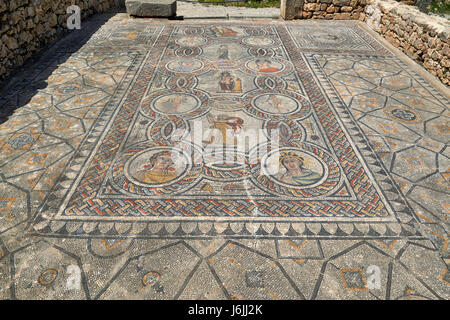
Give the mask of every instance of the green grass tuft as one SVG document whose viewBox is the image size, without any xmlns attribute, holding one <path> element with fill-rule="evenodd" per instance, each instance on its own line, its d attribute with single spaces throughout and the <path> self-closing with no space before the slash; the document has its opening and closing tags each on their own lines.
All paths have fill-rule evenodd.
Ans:
<svg viewBox="0 0 450 320">
<path fill-rule="evenodd" d="M 218 2 L 203 0 L 199 0 L 200 3 L 215 5 L 230 6 L 240 7 L 257 8 L 278 7 L 280 7 L 280 0 L 268 0 L 262 1 L 248 0 L 250 1 L 223 3 Z"/>
<path fill-rule="evenodd" d="M 450 1 L 448 0 L 433 0 L 431 4 L 428 8 L 430 12 L 435 13 L 450 14 Z"/>
</svg>

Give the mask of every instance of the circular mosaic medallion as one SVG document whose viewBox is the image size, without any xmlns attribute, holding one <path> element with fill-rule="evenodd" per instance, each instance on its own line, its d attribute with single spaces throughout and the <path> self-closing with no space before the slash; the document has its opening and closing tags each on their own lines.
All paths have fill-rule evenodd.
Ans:
<svg viewBox="0 0 450 320">
<path fill-rule="evenodd" d="M 262 161 L 264 167 L 268 175 L 269 179 L 280 185 L 297 188 L 304 188 L 319 184 L 322 181 L 326 179 L 327 173 L 326 166 L 320 158 L 308 152 L 292 149 L 290 150 L 286 150 L 273 152 L 265 157 Z"/>
<path fill-rule="evenodd" d="M 118 189 L 122 193 L 125 191 L 132 194 L 138 194 L 144 196 L 163 195 L 186 190 L 193 186 L 201 173 L 203 162 L 201 154 L 198 149 L 186 142 L 181 142 L 172 147 L 168 146 L 158 146 L 158 143 L 147 142 L 137 145 L 129 146 L 117 160 L 114 164 L 114 169 L 112 173 L 112 186 Z"/>
<path fill-rule="evenodd" d="M 265 113 L 270 114 L 289 114 L 295 112 L 300 106 L 298 102 L 291 97 L 279 94 L 265 94 L 256 97 L 253 101 L 253 105 L 259 110 Z"/>
<path fill-rule="evenodd" d="M 258 47 L 262 47 L 271 46 L 276 42 L 271 38 L 263 36 L 250 36 L 252 37 L 247 37 L 243 39 L 242 38 L 242 43 L 246 44 L 247 45 Z"/>
<path fill-rule="evenodd" d="M 195 59 L 176 59 L 166 64 L 166 68 L 170 71 L 178 73 L 192 73 L 196 71 L 198 71 L 202 69 L 204 65 L 202 61 Z"/>
<path fill-rule="evenodd" d="M 269 74 L 274 73 L 278 73 L 284 70 L 285 69 L 285 65 L 281 62 L 265 58 L 256 58 L 256 59 L 249 61 L 246 65 L 247 68 L 256 73 Z"/>
<path fill-rule="evenodd" d="M 187 88 L 183 88 L 183 92 L 175 92 L 166 90 L 154 92 L 145 98 L 141 106 L 141 112 L 146 116 L 152 118 L 159 116 L 183 116 L 184 119 L 190 119 L 202 116 L 210 110 L 209 102 L 209 98 L 203 91 Z"/>
<path fill-rule="evenodd" d="M 182 114 L 188 113 L 197 108 L 200 103 L 199 99 L 194 96 L 183 93 L 174 93 L 158 98 L 153 101 L 152 108 L 157 112 L 165 114 L 177 115 Z"/>
<path fill-rule="evenodd" d="M 180 150 L 168 147 L 161 147 L 143 151 L 130 158 L 126 165 L 125 173 L 132 181 L 142 185 L 162 186 L 165 185 L 170 184 L 186 175 L 187 172 L 191 165 L 191 159 L 184 153 Z"/>
<path fill-rule="evenodd" d="M 180 38 L 176 40 L 176 43 L 181 46 L 188 47 L 195 47 L 203 45 L 207 42 L 207 39 L 203 37 L 196 35 L 185 35 L 187 36 L 180 37 Z"/>
<path fill-rule="evenodd" d="M 300 142 L 294 147 L 275 148 L 268 152 L 266 152 L 257 165 L 252 167 L 252 173 L 255 183 L 266 189 L 267 191 L 277 195 L 281 194 L 289 196 L 310 198 L 332 193 L 341 183 L 341 174 L 336 162 L 326 151 L 319 147 L 305 142 Z"/>
<path fill-rule="evenodd" d="M 294 70 L 292 65 L 289 61 L 279 58 L 262 56 L 258 56 L 247 59 L 240 60 L 240 69 L 244 72 L 253 75 L 261 76 L 265 75 L 279 77 L 288 75 Z"/>
<path fill-rule="evenodd" d="M 311 103 L 306 98 L 295 92 L 287 90 L 280 90 L 276 93 L 267 93 L 263 90 L 258 90 L 250 93 L 244 97 L 248 102 L 244 107 L 245 112 L 253 117 L 261 119 L 273 120 L 282 119 L 294 119 L 298 120 L 303 119 L 309 115 L 311 111 Z"/>
</svg>

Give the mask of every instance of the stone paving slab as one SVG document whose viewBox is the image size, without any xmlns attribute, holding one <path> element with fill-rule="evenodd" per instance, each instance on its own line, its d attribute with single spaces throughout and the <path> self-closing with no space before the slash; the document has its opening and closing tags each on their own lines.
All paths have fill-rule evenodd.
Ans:
<svg viewBox="0 0 450 320">
<path fill-rule="evenodd" d="M 29 299 L 450 299 L 448 232 L 448 94 L 358 22 L 283 22 L 202 21 L 170 22 L 154 19 L 133 19 L 122 13 L 85 23 L 89 36 L 75 32 L 39 58 L 37 64 L 2 92 L 0 139 L 0 298 Z M 239 131 L 263 128 L 267 134 L 279 128 L 281 171 L 275 174 L 260 173 L 269 155 L 247 165 L 237 165 L 237 157 L 220 165 L 202 160 L 208 145 L 224 146 L 206 134 L 186 158 L 183 147 L 193 144 L 185 135 L 195 129 L 199 119 L 205 128 L 230 128 L 236 133 L 226 142 L 233 146 Z M 372 288 L 373 265 L 380 271 L 379 286 Z M 76 275 L 81 279 L 80 286 L 69 290 L 66 283 Z M 167 160 L 167 171 L 155 165 L 155 161 Z M 178 150 L 176 159 L 166 158 L 166 154 Z M 301 165 L 302 174 L 289 174 Z"/>
</svg>

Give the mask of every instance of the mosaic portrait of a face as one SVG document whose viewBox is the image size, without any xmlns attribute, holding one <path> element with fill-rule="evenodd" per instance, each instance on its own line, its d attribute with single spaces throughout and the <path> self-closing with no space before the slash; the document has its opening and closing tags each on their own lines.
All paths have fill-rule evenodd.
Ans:
<svg viewBox="0 0 450 320">
<path fill-rule="evenodd" d="M 128 174 L 138 182 L 148 185 L 158 185 L 168 183 L 175 180 L 185 173 L 189 165 L 189 161 L 182 153 L 169 149 L 158 149 L 154 150 L 150 150 L 139 153 L 129 161 L 127 168 Z"/>
<path fill-rule="evenodd" d="M 324 165 L 317 159 L 312 156 L 305 153 L 292 151 L 287 151 L 283 152 L 280 152 L 267 159 L 268 163 L 274 158 L 279 159 L 279 163 L 278 172 L 273 177 L 276 181 L 297 187 L 310 186 L 318 183 L 325 175 Z"/>
</svg>

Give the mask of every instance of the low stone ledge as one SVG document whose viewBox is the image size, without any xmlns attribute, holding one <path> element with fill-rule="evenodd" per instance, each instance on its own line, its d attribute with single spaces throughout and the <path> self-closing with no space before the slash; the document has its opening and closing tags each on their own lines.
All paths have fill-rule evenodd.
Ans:
<svg viewBox="0 0 450 320">
<path fill-rule="evenodd" d="M 380 34 L 393 45 L 405 53 L 420 64 L 431 73 L 439 78 L 441 82 L 448 86 L 450 85 L 450 49 L 449 44 L 450 24 L 447 19 L 437 16 L 428 15 L 420 11 L 415 7 L 406 5 L 392 0 L 374 0 L 365 8 L 365 21 L 369 27 Z"/>
<path fill-rule="evenodd" d="M 132 16 L 141 17 L 172 17 L 176 15 L 176 0 L 126 0 L 125 3 L 126 9 L 128 14 Z"/>
</svg>

